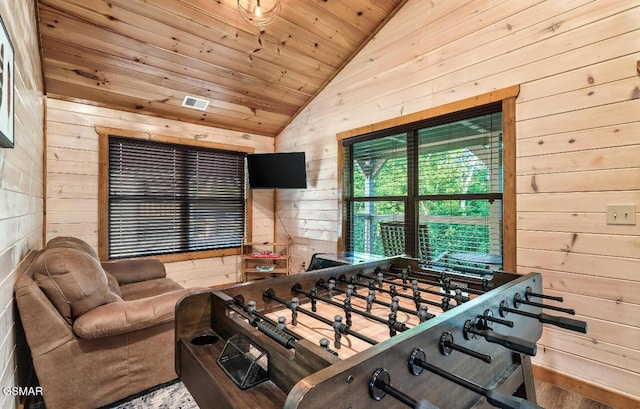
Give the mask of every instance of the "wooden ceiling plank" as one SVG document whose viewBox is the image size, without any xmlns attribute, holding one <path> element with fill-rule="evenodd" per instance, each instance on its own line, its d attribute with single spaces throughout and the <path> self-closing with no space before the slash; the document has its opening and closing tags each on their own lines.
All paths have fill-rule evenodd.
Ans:
<svg viewBox="0 0 640 409">
<path fill-rule="evenodd" d="M 97 0 L 89 4 L 84 0 L 43 0 L 43 4 L 47 4 L 60 10 L 64 10 L 87 24 L 105 28 L 113 33 L 122 35 L 159 49 L 224 67 L 235 72 L 261 80 L 267 83 L 276 83 L 291 89 L 308 88 L 307 93 L 311 92 L 321 85 L 322 79 L 313 76 L 318 71 L 300 72 L 295 68 L 284 69 L 280 66 L 264 59 L 257 57 L 258 51 L 249 54 L 240 52 L 224 47 L 218 47 L 206 40 L 157 22 L 141 15 L 135 15 L 112 4 Z"/>
<path fill-rule="evenodd" d="M 93 105 L 136 113 L 170 119 L 188 122 L 220 128 L 269 136 L 274 136 L 277 130 L 275 126 L 257 122 L 219 116 L 215 117 L 202 116 L 198 111 L 188 115 L 177 115 L 174 108 L 165 105 L 112 93 L 99 95 L 105 91 L 99 90 L 91 90 L 87 93 L 82 85 L 72 84 L 52 79 L 50 81 L 51 89 L 50 96 L 54 98 L 60 98 L 84 104 Z M 79 95 L 89 95 L 90 99 L 68 97 L 68 93 Z M 136 108 L 148 105 L 151 109 Z M 108 102 L 98 102 L 96 101 L 110 101 Z"/>
<path fill-rule="evenodd" d="M 342 69 L 346 67 L 360 52 L 376 35 L 393 17 L 396 13 L 400 11 L 409 0 L 398 0 L 398 1 L 393 11 L 388 14 L 384 21 L 381 22 L 369 35 L 366 39 L 364 39 L 358 48 L 354 50 L 350 57 L 345 60 L 340 68 L 332 77 L 328 79 L 326 83 L 320 88 L 316 92 L 306 103 L 302 105 L 296 113 L 290 119 L 278 132 L 279 135 L 300 113 L 304 111 L 308 104 L 311 103 L 336 76 L 341 73 Z"/>
<path fill-rule="evenodd" d="M 240 84 L 237 88 L 240 92 L 245 89 L 259 89 L 266 94 L 276 98 L 293 101 L 286 96 L 290 96 L 296 99 L 306 100 L 304 93 L 275 84 L 269 84 L 241 74 L 194 59 L 184 57 L 176 53 L 167 52 L 121 35 L 106 31 L 45 10 L 40 13 L 44 25 L 42 32 L 43 37 L 49 36 L 73 43 L 80 47 L 87 47 L 94 50 L 102 50 L 111 54 L 124 55 L 134 63 L 149 64 L 184 73 L 189 73 L 192 68 L 206 74 L 207 77 L 221 85 L 229 85 Z M 55 54 L 55 50 L 50 51 Z"/>
<path fill-rule="evenodd" d="M 334 1 L 330 8 L 328 3 L 323 0 L 313 0 L 321 7 L 327 7 L 328 11 L 339 16 L 352 13 L 360 16 L 362 19 L 355 20 L 354 24 L 362 25 L 362 21 L 366 21 L 365 30 L 365 37 L 384 20 L 388 13 L 388 12 L 366 0 L 342 0 Z"/>
<path fill-rule="evenodd" d="M 359 8 L 356 3 L 361 3 L 361 1 L 354 0 L 352 4 L 336 0 L 330 2 L 322 0 L 313 0 L 306 2 L 302 2 L 296 1 L 286 6 L 298 8 L 302 13 L 309 14 L 323 24 L 336 31 L 343 33 L 348 37 L 355 41 L 359 42 L 369 34 L 373 28 L 377 26 L 386 15 L 379 15 L 374 21 L 374 13 L 371 9 Z"/>
<path fill-rule="evenodd" d="M 295 49 L 290 47 L 280 47 L 278 43 L 262 38 L 258 38 L 252 33 L 248 33 L 223 20 L 209 15 L 195 8 L 176 1 L 158 1 L 152 5 L 142 0 L 115 0 L 110 3 L 117 3 L 122 7 L 192 34 L 206 39 L 223 47 L 228 47 L 247 54 L 257 49 L 261 49 L 268 59 L 278 59 L 285 65 L 294 64 L 299 66 L 301 71 L 317 70 L 327 75 L 339 65 L 340 61 L 336 58 L 327 59 L 331 55 L 321 56 L 309 56 L 299 52 Z"/>
<path fill-rule="evenodd" d="M 321 81 L 333 72 L 335 68 L 315 58 L 308 57 L 285 49 L 278 51 L 275 45 L 261 40 L 250 39 L 246 36 L 240 37 L 239 32 L 228 25 L 224 27 L 227 32 L 212 28 L 206 24 L 214 20 L 210 18 L 204 19 L 205 15 L 196 13 L 192 9 L 173 1 L 164 3 L 172 5 L 167 10 L 153 6 L 140 0 L 109 0 L 110 11 L 120 11 L 119 8 L 126 11 L 120 20 L 131 25 L 137 24 L 140 17 L 147 18 L 147 22 L 156 22 L 160 24 L 159 30 L 166 26 L 189 35 L 183 35 L 178 39 L 188 45 L 209 48 L 225 58 L 242 61 L 251 59 L 256 64 L 261 63 L 265 66 L 258 66 L 254 68 L 260 70 L 275 71 L 281 75 L 283 65 L 296 67 L 286 71 L 299 73 L 307 78 L 316 78 Z M 157 32 L 154 24 L 142 24 L 146 30 L 153 33 Z M 192 13 L 187 17 L 180 16 L 189 9 Z M 134 17 L 123 20 L 130 13 L 136 13 Z M 66 0 L 82 4 L 85 0 Z M 169 35 L 173 35 L 175 31 L 163 30 Z M 119 13 L 112 13 L 113 17 L 120 18 Z M 183 39 L 190 39 L 189 44 Z M 118 8 L 112 6 L 117 4 Z"/>
<path fill-rule="evenodd" d="M 391 13 L 394 12 L 397 7 L 399 2 L 396 0 L 366 0 L 366 2 L 371 4 L 372 6 L 380 9 L 387 13 Z"/>
<path fill-rule="evenodd" d="M 73 84 L 84 85 L 88 89 L 101 90 L 148 101 L 142 107 L 162 104 L 171 105 L 173 110 L 182 110 L 185 115 L 192 115 L 194 110 L 182 107 L 183 95 L 178 96 L 166 93 L 166 89 L 147 83 L 143 83 L 113 74 L 109 76 L 102 72 L 95 72 L 91 74 L 96 78 L 89 78 L 77 74 L 77 71 L 88 71 L 88 68 L 59 62 L 54 64 L 49 61 L 49 78 L 63 80 Z M 205 116 L 208 114 L 219 115 L 242 120 L 249 120 L 259 117 L 261 122 L 268 124 L 282 124 L 288 117 L 284 115 L 279 115 L 259 110 L 252 110 L 240 106 L 213 102 L 205 111 L 194 111 L 199 115 Z"/>
<path fill-rule="evenodd" d="M 103 72 L 92 70 L 87 67 L 61 62 L 54 63 L 48 60 L 49 68 L 49 78 L 68 82 L 70 84 L 82 85 L 89 89 L 94 89 L 129 96 L 147 102 L 141 106 L 150 106 L 151 103 L 172 105 L 176 108 L 183 109 L 185 114 L 191 114 L 193 110 L 181 107 L 184 94 L 174 95 L 167 88 L 148 83 L 144 84 L 126 77 L 113 74 L 107 75 Z M 241 106 L 221 103 L 212 103 L 206 111 L 196 111 L 199 113 L 208 112 L 219 114 L 223 111 L 226 116 L 245 120 L 257 115 L 260 111 Z M 280 120 L 286 119 L 286 115 L 280 115 Z M 78 72 L 86 73 L 79 76 Z"/>
<path fill-rule="evenodd" d="M 283 47 L 291 48 L 302 54 L 324 61 L 333 66 L 340 66 L 342 61 L 350 54 L 351 50 L 346 49 L 331 41 L 327 40 L 299 27 L 294 23 L 279 16 L 276 22 L 265 29 L 263 34 L 258 27 L 252 26 L 241 19 L 238 13 L 235 0 L 216 1 L 206 0 L 175 0 L 202 13 L 223 21 L 243 32 L 251 34 L 265 41 L 272 42 L 282 49 Z"/>
<path fill-rule="evenodd" d="M 111 55 L 107 55 L 88 49 L 80 49 L 62 41 L 48 37 L 43 37 L 43 47 L 56 50 L 55 57 L 48 57 L 48 61 L 60 60 L 77 64 L 86 63 L 94 69 L 107 72 L 114 72 L 122 75 L 126 73 L 132 78 L 143 83 L 147 82 L 164 85 L 168 88 L 195 96 L 229 102 L 253 108 L 290 116 L 297 108 L 295 104 L 262 97 L 253 92 L 249 93 L 232 92 L 228 89 L 195 77 L 179 74 L 148 65 L 144 65 L 142 71 L 138 71 L 139 64 L 132 65 L 130 60 Z"/>
<path fill-rule="evenodd" d="M 283 0 L 281 16 L 264 31 L 241 20 L 233 0 L 38 0 L 45 80 L 48 96 L 137 114 L 274 137 L 317 95 L 407 0 Z M 207 111 L 190 110 L 180 106 L 185 94 L 211 100 Z"/>
<path fill-rule="evenodd" d="M 292 2 L 282 6 L 280 17 L 289 21 L 296 26 L 309 32 L 313 33 L 322 39 L 331 41 L 343 48 L 350 51 L 357 48 L 363 36 L 353 27 L 350 27 L 340 21 L 337 16 L 327 13 L 321 8 L 309 2 Z"/>
<path fill-rule="evenodd" d="M 330 2 L 322 0 L 312 0 L 314 5 L 324 10 L 331 15 L 333 19 L 337 20 L 357 31 L 358 35 L 357 40 L 361 41 L 369 35 L 373 29 L 377 27 L 387 14 L 377 7 L 374 7 L 365 0 L 359 0 L 345 1 L 335 0 Z"/>
</svg>

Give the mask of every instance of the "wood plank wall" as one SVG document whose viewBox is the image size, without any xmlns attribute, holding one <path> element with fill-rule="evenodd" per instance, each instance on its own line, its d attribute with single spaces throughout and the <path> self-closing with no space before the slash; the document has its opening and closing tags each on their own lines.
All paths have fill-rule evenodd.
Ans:
<svg viewBox="0 0 640 409">
<path fill-rule="evenodd" d="M 534 363 L 612 392 L 622 398 L 615 406 L 640 407 L 640 393 L 640 226 L 610 226 L 605 223 L 606 204 L 634 204 L 640 212 L 640 75 L 637 68 L 640 55 L 640 1 L 588 0 L 547 1 L 535 0 L 506 1 L 500 0 L 430 1 L 410 0 L 402 9 L 307 108 L 277 137 L 276 151 L 306 151 L 308 162 L 309 189 L 277 192 L 277 209 L 283 221 L 276 224 L 280 234 L 285 230 L 293 237 L 293 266 L 299 266 L 317 251 L 336 251 L 336 243 L 341 234 L 337 204 L 341 194 L 337 185 L 336 133 L 515 85 L 522 85 L 516 108 L 517 204 L 517 260 L 519 272 L 540 271 L 544 277 L 545 293 L 565 296 L 565 304 L 578 310 L 578 318 L 589 322 L 589 335 L 581 335 L 550 327 L 545 329 Z"/>
<path fill-rule="evenodd" d="M 17 312 L 13 296 L 13 288 L 16 278 L 16 267 L 31 249 L 41 249 L 43 236 L 43 124 L 44 118 L 43 89 L 34 2 L 21 0 L 0 1 L 0 13 L 13 44 L 15 52 L 14 78 L 15 82 L 14 129 L 15 149 L 0 148 L 0 388 L 18 385 L 16 342 L 17 331 L 15 320 Z M 0 409 L 12 409 L 17 406 L 18 398 L 8 395 L 0 394 Z"/>
<path fill-rule="evenodd" d="M 47 241 L 56 236 L 67 235 L 81 238 L 96 248 L 98 243 L 98 135 L 94 127 L 99 126 L 209 141 L 254 148 L 257 153 L 274 152 L 274 138 L 214 128 L 66 101 L 47 98 L 47 141 L 46 236 Z M 241 276 L 237 274 L 237 255 L 166 263 L 167 275 L 187 287 L 212 286 L 241 281 Z M 252 225 L 253 241 L 273 241 L 273 192 L 269 190 L 253 192 Z"/>
</svg>

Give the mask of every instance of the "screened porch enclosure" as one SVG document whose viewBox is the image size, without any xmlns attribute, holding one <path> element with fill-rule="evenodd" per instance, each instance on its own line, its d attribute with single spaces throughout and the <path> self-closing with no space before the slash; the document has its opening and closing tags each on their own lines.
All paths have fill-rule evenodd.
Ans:
<svg viewBox="0 0 640 409">
<path fill-rule="evenodd" d="M 350 165 L 347 170 L 349 215 L 347 250 L 356 252 L 386 256 L 405 254 L 418 258 L 427 264 L 473 272 L 491 271 L 502 268 L 502 116 L 500 111 L 475 117 L 416 129 L 377 138 L 358 141 L 347 146 L 345 163 Z"/>
</svg>

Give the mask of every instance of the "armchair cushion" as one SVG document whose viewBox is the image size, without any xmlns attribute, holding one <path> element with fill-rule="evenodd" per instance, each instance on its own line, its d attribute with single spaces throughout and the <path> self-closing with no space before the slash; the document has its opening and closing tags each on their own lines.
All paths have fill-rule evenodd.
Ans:
<svg viewBox="0 0 640 409">
<path fill-rule="evenodd" d="M 128 284 L 166 277 L 166 272 L 163 262 L 155 258 L 148 258 L 144 259 L 131 259 L 103 262 L 102 266 L 106 272 L 114 276 L 120 285 Z"/>
<path fill-rule="evenodd" d="M 190 290 L 182 289 L 139 300 L 114 302 L 97 307 L 86 313 L 74 321 L 73 328 L 75 334 L 84 339 L 94 339 L 128 333 L 173 321 L 176 302 L 183 296 L 188 294 Z"/>
<path fill-rule="evenodd" d="M 74 248 L 83 251 L 88 254 L 95 259 L 99 260 L 98 256 L 94 249 L 86 242 L 75 237 L 65 236 L 59 236 L 49 240 L 46 246 L 47 249 L 52 248 Z"/>
<path fill-rule="evenodd" d="M 108 286 L 111 292 L 122 298 L 122 294 L 120 286 L 116 278 L 111 274 L 105 271 L 105 272 L 107 279 Z"/>
<path fill-rule="evenodd" d="M 98 306 L 121 300 L 119 296 L 111 292 L 108 285 L 107 278 L 98 261 L 84 251 L 73 248 L 63 247 L 56 247 L 44 250 L 35 261 L 35 272 L 34 277 L 36 281 L 58 311 L 69 323 L 86 312 Z"/>
<path fill-rule="evenodd" d="M 126 301 L 149 297 L 184 288 L 170 278 L 159 278 L 137 283 L 125 284 L 120 287 L 121 294 L 121 298 Z"/>
</svg>

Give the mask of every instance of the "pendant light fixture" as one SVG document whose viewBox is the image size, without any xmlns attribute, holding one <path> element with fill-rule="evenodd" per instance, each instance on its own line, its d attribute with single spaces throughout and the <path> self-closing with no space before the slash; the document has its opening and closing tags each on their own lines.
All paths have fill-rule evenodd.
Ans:
<svg viewBox="0 0 640 409">
<path fill-rule="evenodd" d="M 238 10 L 242 18 L 249 23 L 262 29 L 263 30 L 270 24 L 274 22 L 280 13 L 281 5 L 280 0 L 237 0 L 237 4 Z"/>
</svg>

